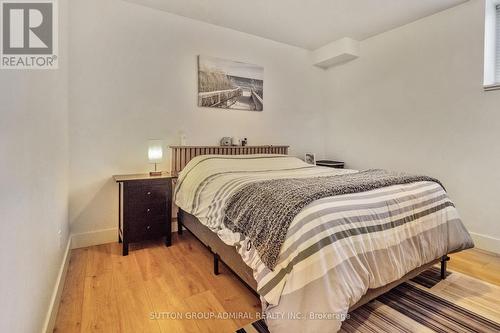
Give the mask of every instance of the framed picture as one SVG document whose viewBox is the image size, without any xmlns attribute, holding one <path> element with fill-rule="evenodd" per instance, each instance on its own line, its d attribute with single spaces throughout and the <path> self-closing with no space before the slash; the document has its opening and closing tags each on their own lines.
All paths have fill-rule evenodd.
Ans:
<svg viewBox="0 0 500 333">
<path fill-rule="evenodd" d="M 198 106 L 203 107 L 255 111 L 263 111 L 263 90 L 264 68 L 256 65 L 200 55 L 198 58 Z"/>
<path fill-rule="evenodd" d="M 316 163 L 315 154 L 313 153 L 305 153 L 305 156 L 304 161 L 309 164 L 315 165 Z"/>
</svg>

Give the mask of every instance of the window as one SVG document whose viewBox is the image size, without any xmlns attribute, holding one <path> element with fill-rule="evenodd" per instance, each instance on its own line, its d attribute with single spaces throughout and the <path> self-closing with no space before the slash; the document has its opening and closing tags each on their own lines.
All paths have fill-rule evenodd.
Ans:
<svg viewBox="0 0 500 333">
<path fill-rule="evenodd" d="M 484 68 L 484 84 L 485 90 L 500 90 L 500 0 L 486 0 L 485 27 Z"/>
<path fill-rule="evenodd" d="M 500 83 L 500 5 L 496 5 L 495 8 L 495 62 L 495 83 Z"/>
</svg>

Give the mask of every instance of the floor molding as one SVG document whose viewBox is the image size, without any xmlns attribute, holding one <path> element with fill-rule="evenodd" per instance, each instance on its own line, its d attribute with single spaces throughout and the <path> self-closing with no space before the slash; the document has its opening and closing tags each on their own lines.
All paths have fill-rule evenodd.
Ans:
<svg viewBox="0 0 500 333">
<path fill-rule="evenodd" d="M 52 333 L 54 329 L 56 319 L 65 280 L 69 265 L 72 239 L 71 235 L 68 240 L 59 272 L 56 281 L 53 292 L 51 298 L 48 311 L 46 317 L 42 331 L 44 333 Z"/>
<path fill-rule="evenodd" d="M 71 235 L 72 241 L 72 249 L 80 248 L 97 245 L 115 242 L 119 241 L 118 240 L 118 228 L 110 228 L 108 229 L 104 229 L 82 233 L 76 233 Z"/>
<path fill-rule="evenodd" d="M 500 254 L 500 239 L 485 235 L 473 232 L 469 232 L 474 241 L 475 245 L 476 248 L 490 252 L 498 254 Z"/>
<path fill-rule="evenodd" d="M 172 220 L 172 232 L 177 232 L 178 230 L 178 225 L 177 220 L 178 219 L 174 218 Z"/>
</svg>

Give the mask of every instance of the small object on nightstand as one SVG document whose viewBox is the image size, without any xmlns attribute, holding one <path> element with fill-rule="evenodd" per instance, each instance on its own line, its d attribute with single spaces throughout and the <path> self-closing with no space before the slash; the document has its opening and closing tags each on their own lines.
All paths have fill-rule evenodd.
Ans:
<svg viewBox="0 0 500 333">
<path fill-rule="evenodd" d="M 305 153 L 304 161 L 309 164 L 315 165 L 316 164 L 316 160 L 315 155 L 314 153 Z"/>
<path fill-rule="evenodd" d="M 340 161 L 324 160 L 319 160 L 315 162 L 317 166 L 321 166 L 335 168 L 343 169 L 345 164 L 345 163 Z"/>
<path fill-rule="evenodd" d="M 149 175 L 152 176 L 161 176 L 162 172 L 157 170 L 157 163 L 159 163 L 163 161 L 163 142 L 160 140 L 149 140 L 148 155 L 149 161 L 150 163 L 154 163 L 155 167 L 155 170 L 150 172 Z"/>
<path fill-rule="evenodd" d="M 156 176 L 152 177 L 147 174 L 135 175 L 121 175 L 113 176 L 114 180 L 119 184 L 119 242 L 123 244 L 123 256 L 128 254 L 129 243 L 138 242 L 149 239 L 166 237 L 165 242 L 166 246 L 171 246 L 171 233 L 172 179 L 169 173 L 164 173 L 160 176 Z"/>
<path fill-rule="evenodd" d="M 232 138 L 230 137 L 223 137 L 220 141 L 220 146 L 231 146 L 232 144 Z"/>
</svg>

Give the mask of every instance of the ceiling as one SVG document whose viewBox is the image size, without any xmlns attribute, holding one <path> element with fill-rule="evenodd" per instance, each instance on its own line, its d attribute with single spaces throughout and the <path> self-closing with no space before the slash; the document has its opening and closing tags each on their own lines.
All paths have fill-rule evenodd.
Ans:
<svg viewBox="0 0 500 333">
<path fill-rule="evenodd" d="M 128 1 L 198 20 L 296 46 L 313 50 L 344 37 L 348 37 L 358 40 L 362 40 L 367 38 L 459 4 L 468 0 L 252 0 L 248 1 L 240 0 L 128 0 Z"/>
</svg>

